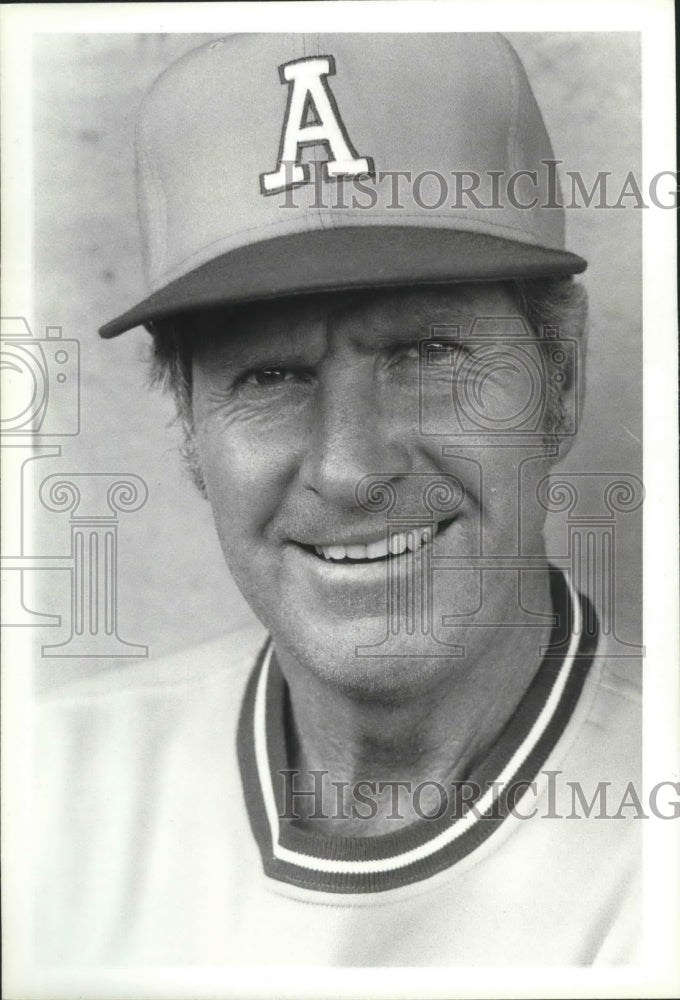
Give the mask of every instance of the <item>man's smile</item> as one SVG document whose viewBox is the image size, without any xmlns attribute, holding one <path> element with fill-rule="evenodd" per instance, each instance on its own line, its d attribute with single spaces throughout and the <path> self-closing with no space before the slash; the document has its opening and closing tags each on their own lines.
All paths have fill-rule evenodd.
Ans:
<svg viewBox="0 0 680 1000">
<path fill-rule="evenodd" d="M 437 531 L 437 524 L 431 527 L 415 528 L 404 531 L 390 533 L 388 536 L 369 543 L 339 544 L 324 546 L 315 546 L 317 554 L 328 560 L 340 561 L 346 559 L 356 561 L 383 559 L 389 555 L 399 555 L 408 549 L 414 551 L 430 541 Z"/>
<path fill-rule="evenodd" d="M 293 542 L 309 553 L 329 562 L 343 563 L 382 562 L 407 552 L 415 552 L 432 543 L 440 531 L 445 531 L 453 522 L 455 518 L 424 525 L 408 527 L 398 531 L 388 527 L 379 534 L 375 531 L 370 534 L 366 533 L 363 537 L 359 535 L 339 541 L 309 544 L 300 542 Z"/>
</svg>

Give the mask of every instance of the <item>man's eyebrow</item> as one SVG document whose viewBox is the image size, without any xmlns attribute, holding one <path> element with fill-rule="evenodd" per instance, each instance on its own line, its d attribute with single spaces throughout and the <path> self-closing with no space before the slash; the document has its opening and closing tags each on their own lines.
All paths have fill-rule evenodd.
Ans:
<svg viewBox="0 0 680 1000">
<path fill-rule="evenodd" d="M 462 327 L 467 328 L 471 326 L 476 316 L 473 311 L 440 306 L 432 309 L 424 310 L 418 315 L 412 315 L 406 316 L 396 313 L 388 317 L 381 318 L 374 324 L 373 329 L 376 341 L 397 339 L 402 340 L 428 338 L 439 329 L 443 334 L 447 326 L 456 329 Z"/>
<path fill-rule="evenodd" d="M 287 330 L 282 335 L 270 336 L 255 333 L 250 335 L 244 331 L 233 330 L 224 334 L 214 333 L 202 339 L 197 351 L 197 355 L 203 355 L 213 368 L 225 371 L 241 370 L 264 362 L 273 363 L 277 361 L 291 365 L 306 366 L 310 364 L 310 356 L 313 350 L 308 332 Z"/>
<path fill-rule="evenodd" d="M 245 346 L 237 351 L 217 350 L 206 355 L 207 365 L 215 370 L 224 371 L 239 371 L 264 364 L 274 364 L 278 363 L 293 366 L 307 367 L 311 364 L 309 353 L 303 353 L 299 348 L 295 349 L 288 345 L 261 344 L 257 345 Z"/>
</svg>

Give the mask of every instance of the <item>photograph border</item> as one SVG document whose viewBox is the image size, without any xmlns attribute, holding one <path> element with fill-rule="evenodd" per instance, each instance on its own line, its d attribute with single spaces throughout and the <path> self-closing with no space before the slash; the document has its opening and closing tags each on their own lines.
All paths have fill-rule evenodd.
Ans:
<svg viewBox="0 0 680 1000">
<path fill-rule="evenodd" d="M 2 758 L 4 891 L 3 898 L 4 997 L 67 1000 L 80 996 L 221 1000 L 228 997 L 433 997 L 662 997 L 675 995 L 680 987 L 680 957 L 673 957 L 680 934 L 680 889 L 680 852 L 676 825 L 653 819 L 644 825 L 645 944 L 643 965 L 608 969 L 494 968 L 321 968 L 312 966 L 205 968 L 112 969 L 36 972 L 32 963 L 30 902 L 32 818 L 29 790 L 32 784 L 33 685 L 30 647 L 24 629 L 4 629 Z M 643 213 L 643 401 L 645 505 L 643 515 L 643 629 L 646 652 L 643 674 L 644 766 L 643 789 L 678 776 L 680 683 L 678 677 L 677 364 L 676 214 L 653 207 Z M 675 167 L 674 9 L 669 1 L 615 3 L 611 0 L 507 4 L 485 0 L 375 0 L 339 0 L 335 3 L 274 3 L 267 7 L 267 31 L 451 31 L 478 30 L 525 31 L 612 31 L 639 31 L 642 43 L 643 180 Z M 213 32 L 224 29 L 257 30 L 261 25 L 261 3 L 124 4 L 2 4 L 3 254 L 2 316 L 31 316 L 33 299 L 32 196 L 33 150 L 30 121 L 32 36 L 37 33 Z M 3 506 L 15 502 L 3 494 Z"/>
</svg>

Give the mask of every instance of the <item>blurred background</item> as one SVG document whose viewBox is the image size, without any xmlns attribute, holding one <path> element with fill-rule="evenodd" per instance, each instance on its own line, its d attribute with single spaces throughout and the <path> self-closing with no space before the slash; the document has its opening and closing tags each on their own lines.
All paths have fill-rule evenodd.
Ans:
<svg viewBox="0 0 680 1000">
<path fill-rule="evenodd" d="M 136 112 L 146 88 L 165 67 L 188 50 L 218 35 L 48 34 L 36 37 L 34 52 L 34 313 L 29 319 L 35 336 L 44 336 L 45 326 L 61 326 L 63 337 L 79 341 L 81 428 L 76 436 L 57 438 L 62 455 L 40 459 L 39 480 L 54 473 L 132 473 L 148 485 L 148 501 L 137 511 L 118 515 L 118 610 L 120 638 L 147 647 L 147 656 L 156 657 L 246 623 L 252 615 L 229 577 L 219 549 L 209 509 L 183 472 L 177 451 L 180 440 L 170 400 L 146 385 L 147 334 L 139 329 L 111 342 L 99 340 L 97 328 L 145 295 L 135 201 L 133 139 Z M 588 258 L 587 284 L 591 305 L 588 394 L 580 435 L 562 469 L 641 475 L 641 214 L 630 197 L 621 209 L 578 208 L 567 212 L 568 248 Z M 625 33 L 509 34 L 523 61 L 563 169 L 580 170 L 590 188 L 598 171 L 610 171 L 609 186 L 615 201 L 629 170 L 640 176 L 640 60 L 638 35 Z M 139 661 L 107 656 L 40 656 L 41 645 L 66 641 L 70 616 L 70 573 L 62 569 L 36 572 L 25 602 L 34 610 L 61 617 L 62 627 L 33 628 L 40 689 L 59 685 L 75 676 Z M 616 610 L 620 639 L 640 642 L 641 518 L 628 513 L 617 520 Z M 37 507 L 31 542 L 33 553 L 63 555 L 70 551 L 69 516 Z M 555 546 L 563 547 L 561 528 L 551 523 Z"/>
</svg>

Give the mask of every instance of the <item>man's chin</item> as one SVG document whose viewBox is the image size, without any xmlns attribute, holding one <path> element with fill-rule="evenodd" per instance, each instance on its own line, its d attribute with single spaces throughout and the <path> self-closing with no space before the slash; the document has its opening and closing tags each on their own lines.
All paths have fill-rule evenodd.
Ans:
<svg viewBox="0 0 680 1000">
<path fill-rule="evenodd" d="M 396 703 L 429 691 L 445 675 L 449 677 L 457 662 L 464 663 L 464 645 L 452 643 L 450 636 L 436 637 L 422 633 L 394 632 L 385 614 L 348 619 L 332 615 L 320 616 L 313 610 L 303 613 L 299 608 L 283 621 L 272 622 L 269 628 L 283 670 L 291 684 L 305 677 L 315 678 L 351 699 Z"/>
</svg>

